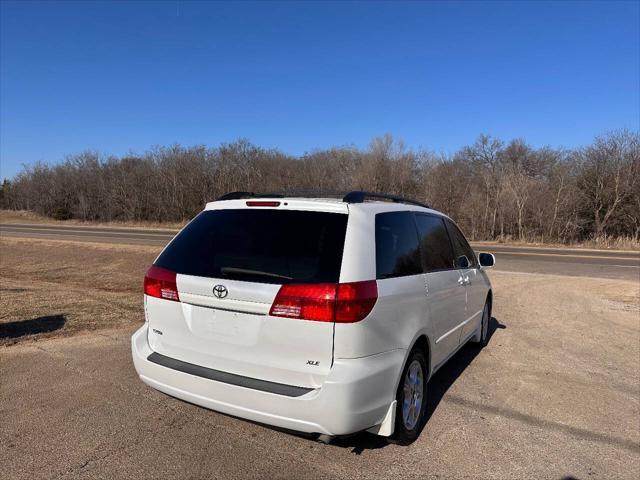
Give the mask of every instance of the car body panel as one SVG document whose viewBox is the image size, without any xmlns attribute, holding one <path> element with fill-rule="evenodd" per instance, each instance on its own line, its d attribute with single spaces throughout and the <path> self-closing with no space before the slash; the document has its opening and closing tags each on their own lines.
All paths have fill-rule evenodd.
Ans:
<svg viewBox="0 0 640 480">
<path fill-rule="evenodd" d="M 334 358 L 358 358 L 376 354 L 395 349 L 407 349 L 416 332 L 425 325 L 425 315 L 428 311 L 428 305 L 424 282 L 422 275 L 411 276 L 377 280 L 378 292 L 378 298 L 373 310 L 364 320 L 354 323 L 336 324 Z"/>
<path fill-rule="evenodd" d="M 424 274 L 428 294 L 429 320 L 431 321 L 433 334 L 432 339 L 432 360 L 435 366 L 440 364 L 452 350 L 456 349 L 459 343 L 462 326 L 466 316 L 466 296 L 465 287 L 459 284 L 458 280 L 460 276 L 458 270 L 448 270 Z"/>
<path fill-rule="evenodd" d="M 481 321 L 482 314 L 489 290 L 488 279 L 485 272 L 478 268 L 461 270 L 461 273 L 465 279 L 467 279 L 465 288 L 466 298 L 466 304 L 465 325 L 462 330 L 461 339 L 464 339 L 476 331 Z"/>
<path fill-rule="evenodd" d="M 329 435 L 344 435 L 369 428 L 383 421 L 394 398 L 397 381 L 405 354 L 405 350 L 396 350 L 360 359 L 342 359 L 336 361 L 322 386 L 300 397 L 289 397 L 202 378 L 159 365 L 148 360 L 154 349 L 147 339 L 152 337 L 146 322 L 132 337 L 132 353 L 134 365 L 142 381 L 148 385 L 167 394 L 200 406 L 258 422 L 308 433 L 321 433 Z"/>
<path fill-rule="evenodd" d="M 177 282 L 181 303 L 147 296 L 146 314 L 151 327 L 150 342 L 158 353 L 179 360 L 258 379 L 299 386 L 316 388 L 321 385 L 331 366 L 334 323 L 299 320 L 270 316 L 269 311 L 281 285 L 177 274 Z M 216 298 L 213 288 L 218 285 L 223 285 L 227 293 L 224 298 Z"/>
</svg>

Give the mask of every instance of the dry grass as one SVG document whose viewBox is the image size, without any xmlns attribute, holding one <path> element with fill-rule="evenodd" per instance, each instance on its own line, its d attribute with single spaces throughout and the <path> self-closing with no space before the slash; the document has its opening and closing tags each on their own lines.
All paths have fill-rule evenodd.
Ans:
<svg viewBox="0 0 640 480">
<path fill-rule="evenodd" d="M 582 245 L 586 247 L 597 248 L 618 249 L 623 250 L 640 250 L 640 240 L 629 237 L 613 237 L 604 235 L 604 236 L 593 240 L 585 241 Z"/>
<path fill-rule="evenodd" d="M 25 332 L 16 338 L 0 338 L 0 344 L 10 344 L 25 338 L 35 339 L 57 335 L 71 335 L 82 331 L 120 327 L 143 322 L 142 281 L 145 272 L 159 251 L 160 247 L 151 247 L 13 238 L 0 238 L 0 324 L 7 332 L 8 324 Z M 64 317 L 64 326 L 54 331 L 47 332 L 46 323 L 57 322 Z M 34 320 L 30 323 L 12 323 L 29 321 Z"/>
<path fill-rule="evenodd" d="M 25 210 L 0 210 L 0 223 L 44 224 L 50 225 L 73 226 L 79 225 L 92 226 L 138 228 L 142 229 L 151 228 L 177 230 L 183 227 L 187 222 L 166 222 L 162 223 L 156 222 L 127 222 L 123 221 L 103 222 L 85 222 L 77 219 L 63 220 L 55 220 L 51 218 L 39 215 L 31 211 Z"/>
<path fill-rule="evenodd" d="M 583 242 L 565 244 L 563 243 L 543 241 L 527 240 L 522 241 L 513 239 L 500 239 L 493 241 L 476 241 L 470 242 L 474 245 L 500 245 L 511 246 L 534 247 L 549 247 L 566 248 L 587 249 L 610 250 L 635 251 L 640 251 L 640 241 L 625 237 L 619 238 L 608 237 L 598 240 L 587 240 Z"/>
</svg>

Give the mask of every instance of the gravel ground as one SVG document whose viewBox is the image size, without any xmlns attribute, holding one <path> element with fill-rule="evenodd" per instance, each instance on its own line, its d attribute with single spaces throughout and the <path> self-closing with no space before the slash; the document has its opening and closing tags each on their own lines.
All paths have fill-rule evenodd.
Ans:
<svg viewBox="0 0 640 480">
<path fill-rule="evenodd" d="M 137 377 L 130 360 L 129 337 L 142 320 L 139 280 L 158 248 L 95 245 L 65 242 L 41 242 L 2 239 L 0 329 L 11 323 L 59 315 L 65 321 L 54 331 L 5 339 L 0 349 L 0 460 L 3 478 L 274 478 L 638 478 L 640 471 L 640 284 L 631 281 L 535 274 L 492 273 L 495 302 L 491 342 L 483 351 L 465 346 L 429 383 L 429 420 L 419 439 L 410 447 L 398 447 L 370 434 L 362 434 L 328 445 L 207 410 L 170 398 L 145 386 Z M 37 321 L 28 328 L 38 331 Z"/>
</svg>

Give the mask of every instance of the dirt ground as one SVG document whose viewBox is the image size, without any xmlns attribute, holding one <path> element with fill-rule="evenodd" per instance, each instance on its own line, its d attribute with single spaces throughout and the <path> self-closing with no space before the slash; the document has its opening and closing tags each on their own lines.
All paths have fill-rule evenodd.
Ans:
<svg viewBox="0 0 640 480">
<path fill-rule="evenodd" d="M 632 281 L 492 271 L 495 299 L 491 343 L 482 351 L 467 345 L 435 375 L 428 385 L 428 421 L 419 439 L 410 447 L 400 447 L 365 433 L 328 445 L 207 410 L 170 398 L 145 386 L 137 377 L 130 360 L 129 336 L 142 321 L 141 278 L 158 251 L 158 247 L 147 247 L 1 238 L 0 243 L 0 460 L 3 478 L 276 478 L 638 478 L 640 471 L 640 283 Z"/>
</svg>

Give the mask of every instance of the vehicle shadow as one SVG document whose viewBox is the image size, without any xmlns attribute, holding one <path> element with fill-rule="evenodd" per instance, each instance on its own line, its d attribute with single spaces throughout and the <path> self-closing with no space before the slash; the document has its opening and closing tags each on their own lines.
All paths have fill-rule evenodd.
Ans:
<svg viewBox="0 0 640 480">
<path fill-rule="evenodd" d="M 427 400 L 425 425 L 427 424 L 445 394 L 457 379 L 481 351 L 476 345 L 470 343 L 461 348 L 456 354 L 447 361 L 429 381 L 427 388 Z M 383 448 L 390 444 L 389 439 L 366 432 L 361 432 L 352 436 L 337 438 L 331 444 L 352 449 L 352 453 L 358 455 L 367 450 Z M 488 342 L 490 343 L 493 336 L 498 329 L 506 329 L 505 325 L 500 323 L 495 317 L 491 317 L 488 329 Z"/>
<path fill-rule="evenodd" d="M 62 314 L 56 314 L 54 315 L 44 316 L 31 319 L 4 323 L 0 323 L 0 339 L 13 339 L 28 335 L 51 332 L 62 328 L 66 322 L 66 317 Z"/>
<path fill-rule="evenodd" d="M 445 394 L 457 379 L 482 350 L 472 343 L 469 343 L 463 347 L 437 371 L 429 381 L 427 388 L 426 423 L 428 422 Z M 488 343 L 490 343 L 493 336 L 498 329 L 506 329 L 505 325 L 500 323 L 495 317 L 491 317 L 488 328 Z"/>
</svg>

